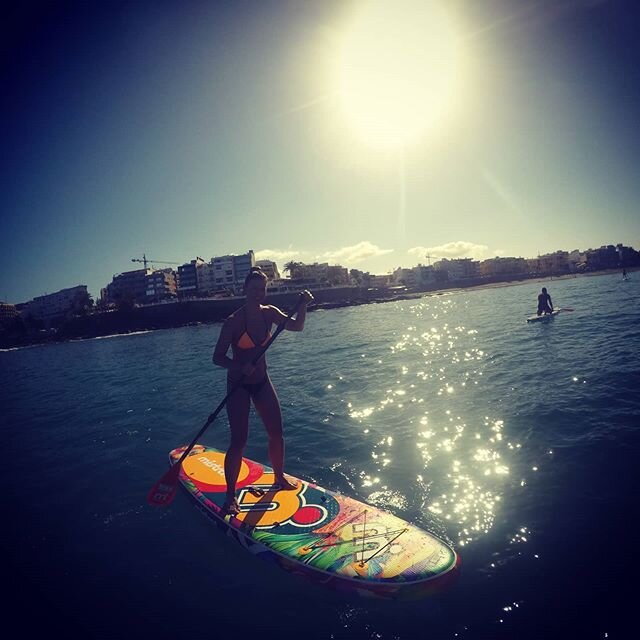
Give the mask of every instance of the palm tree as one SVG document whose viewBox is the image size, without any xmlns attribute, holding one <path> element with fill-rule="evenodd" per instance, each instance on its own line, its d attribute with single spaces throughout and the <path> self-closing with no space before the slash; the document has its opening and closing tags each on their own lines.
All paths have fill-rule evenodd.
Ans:
<svg viewBox="0 0 640 640">
<path fill-rule="evenodd" d="M 76 295 L 75 300 L 75 308 L 76 312 L 80 315 L 86 315 L 91 312 L 94 306 L 94 302 L 90 294 L 85 290 L 83 290 Z"/>
<path fill-rule="evenodd" d="M 299 271 L 303 265 L 302 263 L 294 261 L 290 261 L 284 265 L 284 271 L 289 273 L 290 278 L 293 279 L 300 277 Z"/>
</svg>

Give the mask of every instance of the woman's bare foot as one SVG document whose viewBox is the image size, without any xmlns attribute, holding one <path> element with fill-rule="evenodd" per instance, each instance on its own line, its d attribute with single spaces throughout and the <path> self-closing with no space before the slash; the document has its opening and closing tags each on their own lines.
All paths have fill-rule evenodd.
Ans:
<svg viewBox="0 0 640 640">
<path fill-rule="evenodd" d="M 280 478 L 276 478 L 274 485 L 276 487 L 280 490 L 293 490 L 297 489 L 298 485 L 297 481 L 292 479 L 292 480 L 287 479 L 284 475 Z"/>
<path fill-rule="evenodd" d="M 237 516 L 240 512 L 240 508 L 236 498 L 232 497 L 233 498 L 227 498 L 221 508 L 224 516 L 228 514 L 232 516 Z"/>
</svg>

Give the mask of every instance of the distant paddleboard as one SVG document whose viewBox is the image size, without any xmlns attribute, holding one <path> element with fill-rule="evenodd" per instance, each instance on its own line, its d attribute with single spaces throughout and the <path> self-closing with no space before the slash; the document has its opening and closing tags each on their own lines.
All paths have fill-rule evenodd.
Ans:
<svg viewBox="0 0 640 640">
<path fill-rule="evenodd" d="M 180 482 L 203 512 L 224 531 L 252 553 L 273 561 L 290 572 L 303 575 L 326 585 L 367 596 L 396 599 L 421 597 L 439 589 L 452 579 L 460 562 L 458 555 L 449 545 L 433 535 L 381 509 L 299 479 L 297 489 L 285 491 L 274 485 L 274 474 L 271 468 L 243 457 L 236 494 L 240 508 L 238 516 L 225 515 L 222 511 L 226 488 L 224 476 L 224 452 L 197 444 L 184 461 L 180 473 Z M 174 464 L 185 450 L 183 446 L 170 452 L 170 463 Z"/>
<path fill-rule="evenodd" d="M 527 318 L 527 323 L 538 322 L 544 322 L 549 321 L 557 315 L 561 310 L 556 310 L 549 314 L 534 315 Z"/>
</svg>

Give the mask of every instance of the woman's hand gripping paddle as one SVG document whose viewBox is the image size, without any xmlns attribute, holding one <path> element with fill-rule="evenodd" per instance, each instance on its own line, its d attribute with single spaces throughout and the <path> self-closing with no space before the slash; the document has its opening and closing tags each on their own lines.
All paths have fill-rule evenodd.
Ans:
<svg viewBox="0 0 640 640">
<path fill-rule="evenodd" d="M 242 381 L 238 381 L 230 390 L 215 410 L 209 417 L 201 429 L 182 454 L 179 460 L 170 467 L 152 488 L 147 497 L 148 503 L 155 506 L 165 506 L 171 503 L 176 493 L 181 465 L 206 430 L 215 419 L 233 393 L 239 388 Z M 302 293 L 294 308 L 287 317 L 278 327 L 272 336 L 250 363 L 255 366 L 258 362 L 299 308 L 304 298 Z"/>
</svg>

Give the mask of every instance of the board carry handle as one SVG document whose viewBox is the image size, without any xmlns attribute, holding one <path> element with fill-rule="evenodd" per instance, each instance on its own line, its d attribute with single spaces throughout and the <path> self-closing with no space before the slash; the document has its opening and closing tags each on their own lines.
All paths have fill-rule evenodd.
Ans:
<svg viewBox="0 0 640 640">
<path fill-rule="evenodd" d="M 167 506 L 172 502 L 176 492 L 181 465 L 207 429 L 216 418 L 229 399 L 242 384 L 242 377 L 231 388 L 197 434 L 181 455 L 180 459 L 169 468 L 151 489 L 147 496 L 147 502 L 154 506 Z M 302 292 L 294 307 L 283 322 L 278 325 L 277 329 L 251 362 L 253 366 L 257 364 L 300 307 L 303 300 Z"/>
</svg>

